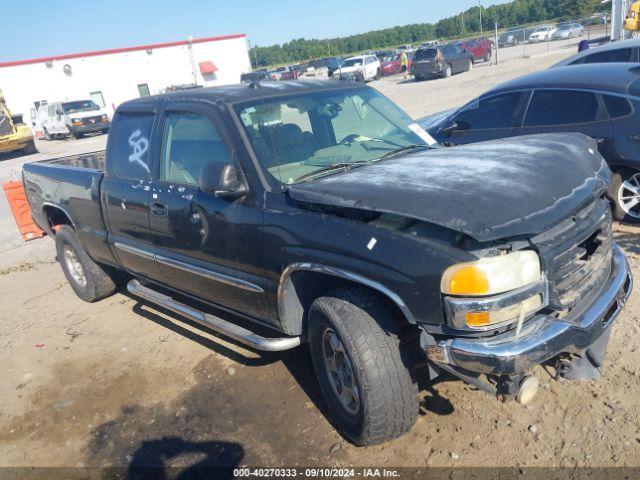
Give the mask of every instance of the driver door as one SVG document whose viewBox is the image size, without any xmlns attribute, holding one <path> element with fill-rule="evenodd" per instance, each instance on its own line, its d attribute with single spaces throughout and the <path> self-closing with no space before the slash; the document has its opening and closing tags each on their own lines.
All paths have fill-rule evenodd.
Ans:
<svg viewBox="0 0 640 480">
<path fill-rule="evenodd" d="M 235 165 L 239 169 L 233 147 L 217 115 L 209 105 L 175 102 L 167 104 L 161 122 L 162 139 L 159 165 L 151 191 L 150 208 L 150 224 L 156 250 L 156 257 L 163 281 L 172 288 L 225 307 L 259 317 L 265 317 L 265 279 L 258 275 L 262 250 L 262 236 L 258 227 L 261 223 L 261 210 L 250 194 L 238 199 L 220 198 L 199 188 L 200 176 L 206 164 L 213 162 Z"/>
</svg>

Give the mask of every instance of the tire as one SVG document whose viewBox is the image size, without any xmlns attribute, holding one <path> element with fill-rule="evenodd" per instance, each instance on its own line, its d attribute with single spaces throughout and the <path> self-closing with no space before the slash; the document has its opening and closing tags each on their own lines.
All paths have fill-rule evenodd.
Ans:
<svg viewBox="0 0 640 480">
<path fill-rule="evenodd" d="M 452 75 L 452 69 L 451 65 L 447 65 L 442 75 L 444 79 L 445 78 L 450 78 Z"/>
<path fill-rule="evenodd" d="M 471 60 L 469 60 L 468 69 L 467 67 L 467 72 L 471 71 L 473 68 L 474 62 Z"/>
<path fill-rule="evenodd" d="M 83 138 L 84 135 L 82 133 L 76 132 L 71 131 L 71 135 L 73 138 L 77 140 Z"/>
<path fill-rule="evenodd" d="M 490 61 L 492 57 L 492 53 L 491 52 L 487 52 L 484 57 L 484 62 L 488 62 Z"/>
<path fill-rule="evenodd" d="M 376 81 L 381 79 L 382 77 L 382 73 L 380 69 L 377 69 L 376 76 L 375 75 L 374 80 L 376 80 Z"/>
<path fill-rule="evenodd" d="M 29 155 L 38 153 L 38 151 L 34 139 L 31 139 L 27 145 L 23 150 L 25 155 Z"/>
<path fill-rule="evenodd" d="M 73 228 L 67 225 L 63 225 L 58 228 L 55 238 L 57 258 L 69 283 L 78 297 L 87 302 L 95 302 L 113 294 L 116 289 L 115 275 L 93 261 L 88 255 L 80 243 Z"/>
<path fill-rule="evenodd" d="M 613 175 L 611 184 L 608 191 L 608 196 L 612 206 L 612 213 L 615 220 L 632 223 L 640 223 L 640 204 L 631 208 L 624 201 L 621 197 L 628 197 L 634 194 L 623 184 L 628 181 L 635 188 L 640 182 L 640 172 L 630 169 L 622 168 L 615 171 Z M 640 192 L 640 186 L 636 189 Z"/>
<path fill-rule="evenodd" d="M 47 130 L 46 128 L 42 129 L 44 130 L 45 139 L 48 141 L 54 140 L 53 139 L 53 138 Z"/>
<path fill-rule="evenodd" d="M 389 310 L 375 293 L 365 289 L 355 288 L 344 288 L 317 299 L 312 303 L 309 314 L 308 338 L 315 371 L 324 397 L 336 428 L 353 443 L 360 446 L 379 444 L 400 436 L 410 430 L 415 422 L 419 407 L 417 386 L 410 373 L 413 365 L 409 348 L 402 344 L 398 328 Z M 346 378 L 356 394 L 349 395 L 345 393 L 347 400 L 341 399 L 336 386 L 342 383 Z M 330 365 L 341 364 L 331 375 Z M 336 338 L 339 344 L 338 354 L 333 347 Z"/>
<path fill-rule="evenodd" d="M 419 75 L 415 75 L 414 77 L 414 81 L 419 82 L 425 80 L 425 77 Z"/>
</svg>

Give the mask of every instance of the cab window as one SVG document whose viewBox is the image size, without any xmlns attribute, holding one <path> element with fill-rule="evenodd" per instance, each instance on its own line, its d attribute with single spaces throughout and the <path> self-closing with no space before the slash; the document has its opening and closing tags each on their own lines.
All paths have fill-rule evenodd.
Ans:
<svg viewBox="0 0 640 480">
<path fill-rule="evenodd" d="M 126 179 L 144 180 L 149 179 L 149 168 L 148 163 L 151 134 L 154 118 L 153 114 L 116 113 L 109 141 L 111 151 L 110 156 L 112 160 L 112 173 L 118 177 Z"/>
<path fill-rule="evenodd" d="M 227 148 L 216 129 L 209 119 L 202 115 L 187 113 L 169 113 L 166 118 L 163 134 L 162 151 L 160 171 L 160 180 L 191 185 L 198 185 L 200 180 L 200 172 L 205 164 L 212 162 L 232 163 L 232 158 Z"/>
</svg>

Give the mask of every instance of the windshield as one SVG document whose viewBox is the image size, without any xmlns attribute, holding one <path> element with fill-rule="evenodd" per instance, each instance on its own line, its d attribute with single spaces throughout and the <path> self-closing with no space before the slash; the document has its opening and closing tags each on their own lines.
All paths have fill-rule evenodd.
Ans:
<svg viewBox="0 0 640 480">
<path fill-rule="evenodd" d="M 349 59 L 344 62 L 341 67 L 343 68 L 348 67 L 357 66 L 361 66 L 363 61 L 361 58 L 358 58 L 354 59 Z"/>
<path fill-rule="evenodd" d="M 567 30 L 571 29 L 572 25 L 568 24 L 566 24 L 558 27 L 558 30 Z"/>
<path fill-rule="evenodd" d="M 82 101 L 76 101 L 63 103 L 62 107 L 65 113 L 73 113 L 77 112 L 98 110 L 101 108 L 97 104 L 90 100 L 84 100 Z"/>
<path fill-rule="evenodd" d="M 284 184 L 293 184 L 334 166 L 349 168 L 372 162 L 401 149 L 416 145 L 425 146 L 435 143 L 424 130 L 412 121 L 400 108 L 373 89 L 363 88 L 344 91 L 314 93 L 240 105 L 236 109 L 261 165 L 273 178 Z"/>
<path fill-rule="evenodd" d="M 546 32 L 551 27 L 539 27 L 534 31 L 537 32 Z"/>
</svg>

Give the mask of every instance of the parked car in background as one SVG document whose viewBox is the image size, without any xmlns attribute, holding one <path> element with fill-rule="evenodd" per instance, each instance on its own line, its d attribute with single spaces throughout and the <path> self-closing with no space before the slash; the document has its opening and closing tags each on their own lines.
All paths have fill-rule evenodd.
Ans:
<svg viewBox="0 0 640 480">
<path fill-rule="evenodd" d="M 553 132 L 580 132 L 595 139 L 599 150 L 615 174 L 609 193 L 615 217 L 619 220 L 640 221 L 640 68 L 621 63 L 569 66 L 541 71 L 506 82 L 486 92 L 466 105 L 432 122 L 428 116 L 418 122 L 440 143 L 465 144 L 506 137 Z"/>
<path fill-rule="evenodd" d="M 381 63 L 387 61 L 392 57 L 396 55 L 397 55 L 397 51 L 393 50 L 386 50 L 384 51 L 376 51 L 375 54 L 377 56 Z"/>
<path fill-rule="evenodd" d="M 547 26 L 542 26 L 536 27 L 534 31 L 531 34 L 528 39 L 530 43 L 542 42 L 551 40 L 552 35 L 557 29 L 557 27 L 549 25 L 545 25 Z"/>
<path fill-rule="evenodd" d="M 474 61 L 483 61 L 487 62 L 491 60 L 492 56 L 493 42 L 485 38 L 478 39 L 467 40 L 460 42 L 460 46 L 465 50 L 473 55 Z"/>
<path fill-rule="evenodd" d="M 233 85 L 136 99 L 119 105 L 105 152 L 24 164 L 22 178 L 33 218 L 55 241 L 56 257 L 68 282 L 79 298 L 90 303 L 113 295 L 121 286 L 138 299 L 170 312 L 171 324 L 183 317 L 257 351 L 284 351 L 306 344 L 331 424 L 356 445 L 375 445 L 400 436 L 412 428 L 422 408 L 419 386 L 451 374 L 496 397 L 526 404 L 534 398 L 539 384 L 530 371 L 542 363 L 555 365 L 556 378 L 592 380 L 600 376 L 613 326 L 632 289 L 631 273 L 623 252 L 611 237 L 611 217 L 603 193 L 611 174 L 590 137 L 559 133 L 450 148 L 432 147 L 433 139 L 397 106 L 371 87 L 345 82 L 266 82 L 261 86 Z M 282 401 L 255 414 L 267 415 L 302 396 L 282 391 Z M 575 390 L 558 385 L 552 393 L 570 403 Z M 467 392 L 466 405 L 485 404 L 475 392 Z M 478 411 L 477 422 L 493 424 L 495 416 Z M 135 321 L 129 333 L 132 348 L 136 348 Z M 239 390 L 233 396 L 261 394 Z"/>
<path fill-rule="evenodd" d="M 582 37 L 584 34 L 584 28 L 581 24 L 577 23 L 568 23 L 559 25 L 556 31 L 551 35 L 551 39 L 554 40 L 569 39 L 577 37 Z"/>
<path fill-rule="evenodd" d="M 530 35 L 533 33 L 534 29 L 528 28 L 520 28 L 518 29 L 512 29 L 499 35 L 498 40 L 498 46 L 501 48 L 511 46 L 518 45 L 527 41 Z"/>
<path fill-rule="evenodd" d="M 402 73 L 401 54 L 397 53 L 387 57 L 381 61 L 381 67 L 382 75 L 385 76 L 395 75 L 401 73 Z M 407 58 L 407 70 L 410 71 L 414 55 L 414 52 L 406 52 Z"/>
<path fill-rule="evenodd" d="M 338 69 L 333 74 L 333 79 L 361 81 L 364 82 L 380 79 L 382 75 L 381 63 L 377 56 L 373 54 L 367 54 L 346 59 Z"/>
<path fill-rule="evenodd" d="M 430 40 L 432 41 L 428 41 L 422 44 L 421 47 L 426 48 L 439 46 L 442 43 L 438 40 Z"/>
<path fill-rule="evenodd" d="M 261 69 L 262 70 L 257 70 L 253 72 L 245 73 L 241 74 L 240 81 L 242 83 L 250 83 L 264 81 L 268 81 L 272 80 L 270 75 L 267 70 Z"/>
<path fill-rule="evenodd" d="M 297 80 L 299 75 L 300 65 L 292 65 L 288 66 L 286 71 L 281 74 L 280 80 L 284 81 L 287 80 Z"/>
<path fill-rule="evenodd" d="M 282 73 L 287 71 L 287 67 L 279 67 L 275 69 L 268 72 L 272 80 L 277 81 L 281 79 Z"/>
<path fill-rule="evenodd" d="M 326 58 L 317 59 L 309 61 L 306 65 L 301 67 L 299 74 L 299 79 L 328 79 L 332 77 L 334 72 L 342 63 L 340 59 L 336 57 L 328 57 Z"/>
<path fill-rule="evenodd" d="M 459 44 L 450 44 L 432 48 L 421 48 L 417 50 L 414 56 L 412 64 L 411 73 L 417 81 L 438 76 L 447 78 L 454 74 L 470 70 L 473 65 L 473 54 L 464 50 Z"/>
<path fill-rule="evenodd" d="M 632 63 L 640 63 L 640 37 L 626 40 L 610 43 L 585 50 L 567 58 L 555 64 L 551 68 L 560 67 L 570 65 L 598 63 L 627 62 Z"/>
<path fill-rule="evenodd" d="M 81 138 L 84 134 L 97 132 L 106 133 L 110 127 L 110 121 L 106 111 L 91 100 L 75 100 L 77 101 L 54 102 L 40 107 L 39 115 L 46 140 L 50 140 L 56 137 L 65 137 L 70 135 L 76 138 Z"/>
</svg>

